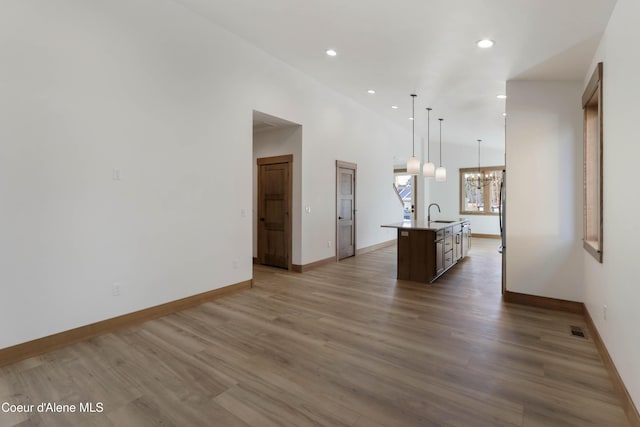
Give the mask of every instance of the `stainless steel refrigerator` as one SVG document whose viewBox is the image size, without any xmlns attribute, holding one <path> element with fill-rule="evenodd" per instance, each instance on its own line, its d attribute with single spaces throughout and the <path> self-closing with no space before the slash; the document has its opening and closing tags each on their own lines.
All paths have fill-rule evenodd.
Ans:
<svg viewBox="0 0 640 427">
<path fill-rule="evenodd" d="M 507 253 L 506 240 L 506 203 L 507 199 L 506 186 L 506 170 L 502 170 L 502 180 L 500 188 L 499 219 L 501 242 L 499 247 L 499 251 L 502 255 L 502 293 L 504 294 L 506 287 L 506 257 Z"/>
</svg>

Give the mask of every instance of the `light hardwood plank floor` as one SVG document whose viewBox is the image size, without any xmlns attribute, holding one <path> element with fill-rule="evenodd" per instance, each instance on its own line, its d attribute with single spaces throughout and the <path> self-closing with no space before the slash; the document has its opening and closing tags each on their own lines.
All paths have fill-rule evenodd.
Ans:
<svg viewBox="0 0 640 427">
<path fill-rule="evenodd" d="M 592 341 L 571 336 L 570 325 L 586 327 L 582 316 L 502 303 L 500 292 L 500 260 L 495 239 L 475 239 L 469 257 L 432 285 L 395 280 L 395 247 L 389 247 L 301 274 L 256 265 L 254 272 L 255 285 L 253 289 L 0 369 L 0 401 L 19 404 L 103 402 L 103 413 L 0 413 L 0 426 L 354 426 L 363 427 L 390 426 L 627 426 L 627 420 Z"/>
</svg>

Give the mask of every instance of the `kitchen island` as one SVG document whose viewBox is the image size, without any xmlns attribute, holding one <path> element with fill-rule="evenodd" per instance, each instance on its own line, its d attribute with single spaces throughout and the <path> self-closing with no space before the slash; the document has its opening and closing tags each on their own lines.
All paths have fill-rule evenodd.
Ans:
<svg viewBox="0 0 640 427">
<path fill-rule="evenodd" d="M 381 226 L 397 229 L 397 278 L 401 280 L 408 280 L 429 283 L 434 281 L 466 256 L 471 244 L 471 235 L 470 224 L 468 220 L 462 218 L 458 220 L 420 221 L 406 221 Z"/>
</svg>

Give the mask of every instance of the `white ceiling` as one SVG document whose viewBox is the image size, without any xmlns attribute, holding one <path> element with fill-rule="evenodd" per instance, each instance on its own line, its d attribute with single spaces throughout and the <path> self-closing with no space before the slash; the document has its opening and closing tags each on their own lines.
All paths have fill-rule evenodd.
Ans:
<svg viewBox="0 0 640 427">
<path fill-rule="evenodd" d="M 249 42 L 376 112 L 411 130 L 411 93 L 416 93 L 416 132 L 421 132 L 426 122 L 426 106 L 432 107 L 432 142 L 438 117 L 444 117 L 443 140 L 460 144 L 482 139 L 492 146 L 503 146 L 505 101 L 495 97 L 503 92 L 508 79 L 542 80 L 583 80 L 603 31 L 615 4 L 615 0 L 281 0 L 177 0 L 182 4 Z M 474 43 L 481 38 L 496 40 L 492 49 L 480 49 Z M 332 58 L 324 55 L 327 48 L 336 48 L 338 55 Z M 367 94 L 367 89 L 376 89 L 376 95 Z M 391 105 L 399 106 L 399 110 L 391 110 Z"/>
</svg>

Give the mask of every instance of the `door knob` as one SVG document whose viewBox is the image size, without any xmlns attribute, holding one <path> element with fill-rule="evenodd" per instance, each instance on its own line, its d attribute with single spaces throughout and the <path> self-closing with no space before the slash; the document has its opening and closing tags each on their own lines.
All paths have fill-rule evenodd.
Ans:
<svg viewBox="0 0 640 427">
<path fill-rule="evenodd" d="M 265 219 L 266 218 L 262 217 L 261 216 L 260 221 L 265 221 Z"/>
<path fill-rule="evenodd" d="M 339 220 L 343 219 L 340 215 L 338 218 Z"/>
</svg>

